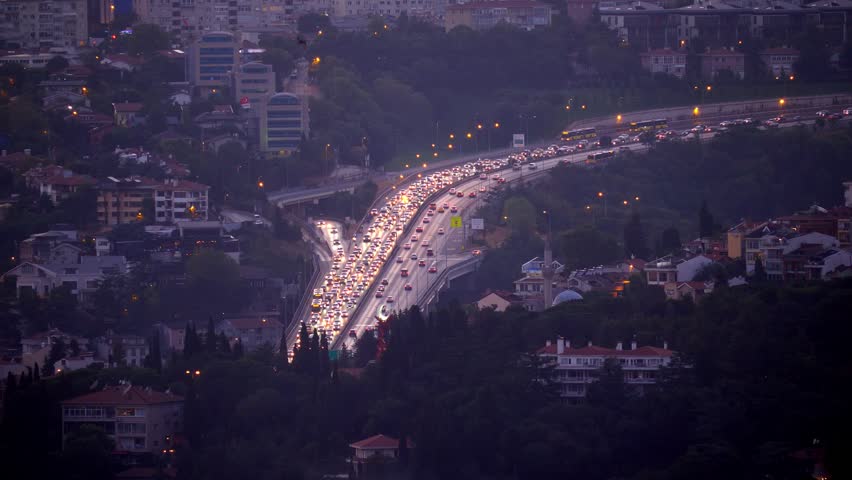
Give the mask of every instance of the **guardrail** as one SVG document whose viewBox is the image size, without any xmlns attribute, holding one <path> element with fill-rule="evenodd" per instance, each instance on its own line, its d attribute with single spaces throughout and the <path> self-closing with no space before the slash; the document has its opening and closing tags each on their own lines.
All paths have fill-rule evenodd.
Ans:
<svg viewBox="0 0 852 480">
<path fill-rule="evenodd" d="M 437 277 L 430 287 L 423 292 L 417 300 L 417 305 L 421 307 L 427 306 L 444 287 L 448 281 L 471 272 L 468 270 L 472 266 L 476 267 L 482 262 L 481 257 L 471 257 L 444 269 Z"/>
<path fill-rule="evenodd" d="M 312 291 L 316 286 L 322 272 L 320 266 L 319 255 L 315 253 L 312 257 L 312 273 L 311 278 L 305 283 L 306 287 L 301 300 L 287 328 L 287 337 L 289 342 L 295 342 L 295 335 L 301 324 L 300 320 L 304 318 L 312 297 Z M 284 347 L 289 349 L 289 344 Z"/>
</svg>

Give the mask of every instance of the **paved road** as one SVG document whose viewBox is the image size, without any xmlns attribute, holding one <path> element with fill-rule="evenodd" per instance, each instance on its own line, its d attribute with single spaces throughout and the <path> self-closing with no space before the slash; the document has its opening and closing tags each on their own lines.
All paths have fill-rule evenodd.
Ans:
<svg viewBox="0 0 852 480">
<path fill-rule="evenodd" d="M 239 223 L 248 222 L 254 222 L 256 219 L 253 213 L 245 211 L 230 209 L 225 209 L 221 210 L 222 217 L 227 221 Z M 266 227 L 271 228 L 271 221 L 261 216 L 260 219 Z"/>
</svg>

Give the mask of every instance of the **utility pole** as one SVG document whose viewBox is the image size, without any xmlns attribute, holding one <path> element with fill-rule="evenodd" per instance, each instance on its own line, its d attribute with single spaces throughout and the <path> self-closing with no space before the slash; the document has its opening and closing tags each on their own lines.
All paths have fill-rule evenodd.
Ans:
<svg viewBox="0 0 852 480">
<path fill-rule="evenodd" d="M 552 285 L 554 274 L 551 243 L 552 232 L 550 214 L 546 211 L 544 211 L 548 224 L 548 230 L 545 237 L 544 264 L 542 268 L 542 274 L 544 281 L 544 308 L 546 309 L 551 307 L 553 300 Z"/>
</svg>

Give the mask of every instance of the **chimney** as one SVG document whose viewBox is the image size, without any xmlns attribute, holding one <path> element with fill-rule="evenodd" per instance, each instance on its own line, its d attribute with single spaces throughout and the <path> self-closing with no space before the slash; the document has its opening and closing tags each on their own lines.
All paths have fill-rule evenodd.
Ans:
<svg viewBox="0 0 852 480">
<path fill-rule="evenodd" d="M 557 337 L 557 344 L 556 342 L 557 350 L 557 354 L 563 354 L 565 349 L 565 341 L 563 337 Z"/>
<path fill-rule="evenodd" d="M 621 342 L 617 342 L 616 346 L 616 350 L 618 351 L 622 351 L 623 349 L 623 343 Z"/>
<path fill-rule="evenodd" d="M 571 348 L 571 344 L 570 340 L 566 340 L 565 343 L 565 347 L 566 349 L 570 349 Z"/>
<path fill-rule="evenodd" d="M 546 344 L 545 346 L 547 347 L 551 346 L 551 342 L 548 338 L 548 340 L 546 340 Z"/>
<path fill-rule="evenodd" d="M 631 340 L 631 350 L 636 350 L 637 348 L 637 343 L 634 339 L 632 342 Z"/>
<path fill-rule="evenodd" d="M 668 350 L 668 345 L 667 341 L 664 341 L 663 344 L 663 348 L 667 350 Z"/>
</svg>

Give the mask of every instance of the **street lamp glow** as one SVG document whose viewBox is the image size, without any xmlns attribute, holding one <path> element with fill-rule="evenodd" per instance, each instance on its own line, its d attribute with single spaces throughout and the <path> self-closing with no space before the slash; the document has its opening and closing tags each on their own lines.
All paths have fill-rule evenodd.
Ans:
<svg viewBox="0 0 852 480">
<path fill-rule="evenodd" d="M 565 108 L 567 110 L 571 110 L 571 105 L 566 105 Z"/>
<path fill-rule="evenodd" d="M 623 118 L 621 114 L 618 114 L 616 117 L 617 122 L 621 122 Z"/>
<path fill-rule="evenodd" d="M 433 157 L 438 157 L 438 152 L 433 152 Z"/>
<path fill-rule="evenodd" d="M 790 81 L 794 81 L 795 80 L 795 76 L 794 75 L 790 75 L 789 79 Z"/>
<path fill-rule="evenodd" d="M 604 196 L 604 193 L 599 191 L 597 194 L 598 197 L 601 198 Z"/>
<path fill-rule="evenodd" d="M 455 137 L 456 136 L 452 133 L 449 134 L 449 139 L 454 139 Z"/>
<path fill-rule="evenodd" d="M 405 168 L 409 168 L 409 164 L 405 164 Z"/>
<path fill-rule="evenodd" d="M 635 201 L 639 201 L 640 199 L 640 197 L 639 196 L 635 196 L 634 199 Z"/>
<path fill-rule="evenodd" d="M 472 133 L 468 132 L 467 134 L 466 132 L 466 138 L 471 139 L 472 137 Z"/>
<path fill-rule="evenodd" d="M 258 184 L 258 187 L 262 189 L 263 187 L 264 189 L 264 182 L 262 181 L 258 181 L 257 186 Z"/>
<path fill-rule="evenodd" d="M 451 144 L 448 144 L 447 148 L 449 149 L 453 149 L 453 144 L 449 143 Z"/>
<path fill-rule="evenodd" d="M 427 163 L 423 163 L 422 166 L 422 168 L 427 168 L 428 164 Z M 437 155 L 437 151 L 435 155 L 436 157 Z"/>
<path fill-rule="evenodd" d="M 781 106 L 785 105 L 786 101 L 784 98 L 780 98 L 782 99 L 779 99 L 779 105 Z"/>
<path fill-rule="evenodd" d="M 628 205 L 628 201 L 627 200 L 623 200 L 623 203 L 625 206 Z"/>
<path fill-rule="evenodd" d="M 421 154 L 419 153 L 418 154 L 417 152 L 416 157 L 418 160 L 421 156 Z"/>
<path fill-rule="evenodd" d="M 499 122 L 495 122 L 494 124 L 494 128 L 498 128 L 500 127 L 500 123 Z"/>
<path fill-rule="evenodd" d="M 483 124 L 477 124 L 476 128 L 480 130 L 483 128 L 482 125 Z"/>
<path fill-rule="evenodd" d="M 700 114 L 700 110 L 699 107 L 695 106 L 693 110 L 693 114 L 694 116 L 698 116 Z"/>
<path fill-rule="evenodd" d="M 582 106 L 581 104 L 581 109 L 584 110 L 586 109 L 586 105 L 584 103 Z"/>
<path fill-rule="evenodd" d="M 709 91 L 707 92 L 712 91 L 712 85 L 707 85 L 706 88 L 706 90 Z"/>
</svg>

